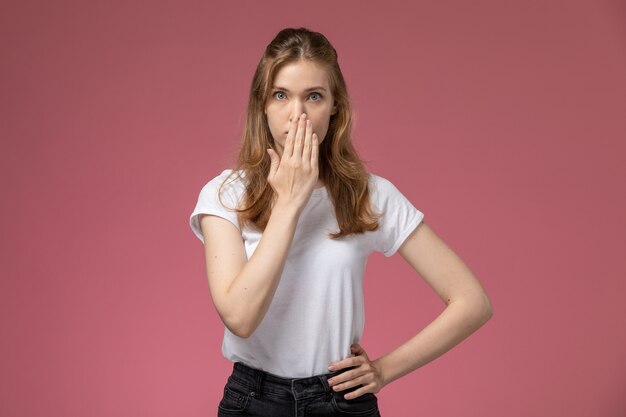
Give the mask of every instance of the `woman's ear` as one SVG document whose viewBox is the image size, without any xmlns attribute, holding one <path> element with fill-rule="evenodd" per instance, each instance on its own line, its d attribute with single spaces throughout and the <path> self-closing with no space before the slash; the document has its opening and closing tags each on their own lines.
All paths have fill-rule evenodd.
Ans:
<svg viewBox="0 0 626 417">
<path fill-rule="evenodd" d="M 337 112 L 337 110 L 336 101 L 334 105 L 333 103 L 333 109 L 332 107 L 331 115 L 335 115 Z"/>
</svg>

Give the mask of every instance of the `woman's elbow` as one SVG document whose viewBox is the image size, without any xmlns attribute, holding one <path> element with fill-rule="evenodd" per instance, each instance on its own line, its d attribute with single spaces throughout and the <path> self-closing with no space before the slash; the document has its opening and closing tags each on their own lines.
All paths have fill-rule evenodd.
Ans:
<svg viewBox="0 0 626 417">
<path fill-rule="evenodd" d="M 483 323 L 487 322 L 493 316 L 494 312 L 493 313 L 493 308 L 490 303 L 484 308 L 483 319 Z"/>
<path fill-rule="evenodd" d="M 222 320 L 227 329 L 233 334 L 239 337 L 244 339 L 248 338 L 252 335 L 255 330 L 257 326 L 253 323 L 244 320 L 231 318 L 231 319 L 222 316 Z"/>
<path fill-rule="evenodd" d="M 250 331 L 249 329 L 229 328 L 230 332 L 237 336 L 241 338 L 247 339 L 248 338 L 252 335 L 253 331 Z"/>
<path fill-rule="evenodd" d="M 492 317 L 494 312 L 492 304 L 488 296 L 482 291 L 481 297 L 475 303 L 475 308 L 476 314 L 481 325 L 488 321 Z"/>
<path fill-rule="evenodd" d="M 489 320 L 493 315 L 493 307 L 487 295 L 482 290 L 481 292 L 470 296 L 463 297 L 457 300 L 464 307 L 466 317 L 479 326 L 481 326 Z"/>
</svg>

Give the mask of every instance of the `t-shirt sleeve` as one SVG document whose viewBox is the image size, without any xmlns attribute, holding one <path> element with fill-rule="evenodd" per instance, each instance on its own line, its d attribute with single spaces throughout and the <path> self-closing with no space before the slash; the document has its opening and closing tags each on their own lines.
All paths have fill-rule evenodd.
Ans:
<svg viewBox="0 0 626 417">
<path fill-rule="evenodd" d="M 373 201 L 375 210 L 382 215 L 379 220 L 379 229 L 375 231 L 374 246 L 374 250 L 382 253 L 388 257 L 393 255 L 424 218 L 424 214 L 419 210 L 389 181 L 371 173 L 371 179 L 370 184 L 373 188 Z"/>
<path fill-rule="evenodd" d="M 239 223 L 237 217 L 237 213 L 234 209 L 238 204 L 238 185 L 231 182 L 236 175 L 230 177 L 225 185 L 221 189 L 221 202 L 218 196 L 222 184 L 227 178 L 232 170 L 226 170 L 208 182 L 200 191 L 196 206 L 190 216 L 189 221 L 190 226 L 194 234 L 204 243 L 204 238 L 200 224 L 200 214 L 216 215 L 229 221 L 240 229 Z"/>
</svg>

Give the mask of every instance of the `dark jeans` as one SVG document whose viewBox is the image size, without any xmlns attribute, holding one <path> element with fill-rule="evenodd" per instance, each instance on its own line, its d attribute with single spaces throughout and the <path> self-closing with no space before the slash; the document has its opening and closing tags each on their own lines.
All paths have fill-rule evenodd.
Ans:
<svg viewBox="0 0 626 417">
<path fill-rule="evenodd" d="M 331 373 L 296 379 L 284 378 L 259 370 L 247 366 L 240 362 L 236 362 L 225 386 L 223 397 L 218 406 L 218 417 L 238 415 L 243 416 L 268 417 L 317 417 L 340 416 L 363 416 L 380 417 L 378 409 L 378 400 L 374 393 L 367 393 L 351 400 L 347 400 L 343 398 L 346 393 L 358 389 L 360 385 L 337 393 L 328 386 L 327 379 L 351 368 L 347 368 Z"/>
</svg>

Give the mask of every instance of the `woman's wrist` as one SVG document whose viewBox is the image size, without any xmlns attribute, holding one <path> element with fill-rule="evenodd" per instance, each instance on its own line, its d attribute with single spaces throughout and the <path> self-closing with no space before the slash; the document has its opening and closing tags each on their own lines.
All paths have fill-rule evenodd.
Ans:
<svg viewBox="0 0 626 417">
<path fill-rule="evenodd" d="M 376 359 L 372 361 L 372 365 L 377 369 L 382 382 L 381 383 L 381 388 L 385 387 L 390 381 L 388 380 L 388 376 L 386 373 L 386 369 L 384 364 L 382 361 L 383 357 Z"/>
<path fill-rule="evenodd" d="M 304 207 L 297 203 L 292 201 L 286 200 L 281 200 L 279 197 L 276 202 L 272 208 L 271 216 L 277 216 L 281 219 L 287 219 L 287 220 L 292 218 L 296 220 L 298 219 Z"/>
</svg>

